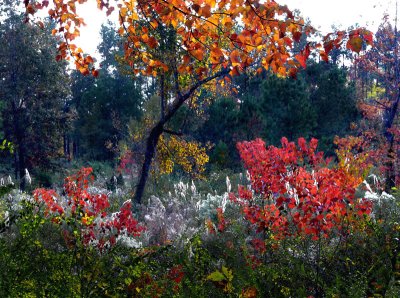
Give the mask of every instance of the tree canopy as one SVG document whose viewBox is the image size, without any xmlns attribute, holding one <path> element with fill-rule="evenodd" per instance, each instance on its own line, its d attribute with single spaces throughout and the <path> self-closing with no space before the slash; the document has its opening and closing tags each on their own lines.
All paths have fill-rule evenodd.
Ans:
<svg viewBox="0 0 400 298">
<path fill-rule="evenodd" d="M 54 58 L 56 51 L 56 39 L 50 35 L 50 30 L 44 31 L 35 26 L 23 24 L 23 16 L 12 12 L 0 26 L 0 39 L 4 42 L 0 48 L 0 94 L 2 109 L 4 132 L 6 138 L 14 143 L 16 149 L 14 159 L 15 176 L 22 178 L 25 174 L 25 168 L 49 166 L 53 158 L 58 156 L 62 141 L 62 134 L 68 126 L 69 116 L 62 111 L 69 94 L 68 78 L 66 72 L 66 63 L 56 62 Z"/>
<path fill-rule="evenodd" d="M 330 51 L 343 45 L 347 39 L 346 47 L 358 53 L 364 44 L 372 44 L 372 33 L 364 28 L 356 29 L 349 32 L 339 31 L 326 35 L 320 43 L 308 42 L 297 54 L 293 50 L 294 44 L 301 41 L 302 37 L 311 35 L 315 30 L 310 26 L 306 25 L 303 19 L 288 8 L 273 0 L 205 0 L 185 1 L 181 0 L 119 1 L 97 0 L 98 8 L 105 11 L 108 16 L 116 9 L 119 17 L 119 33 L 124 39 L 124 60 L 131 68 L 134 75 L 140 74 L 156 78 L 159 86 L 160 106 L 160 118 L 154 124 L 147 137 L 145 156 L 135 195 L 136 202 L 141 202 L 148 175 L 161 135 L 167 132 L 166 125 L 176 114 L 178 110 L 202 88 L 206 87 L 211 90 L 216 90 L 231 82 L 232 77 L 248 70 L 262 72 L 265 68 L 282 76 L 296 76 L 299 68 L 306 66 L 306 60 L 312 51 L 318 51 L 323 60 L 327 60 Z M 79 34 L 84 21 L 77 13 L 76 4 L 84 4 L 87 0 L 40 0 L 24 0 L 26 10 L 27 22 L 40 9 L 49 8 L 48 13 L 57 25 L 52 34 L 62 36 L 63 40 L 59 43 L 57 59 L 73 59 L 78 70 L 85 75 L 91 74 L 97 76 L 98 72 L 93 65 L 93 58 L 84 54 L 84 50 L 74 44 L 74 40 Z M 39 27 L 44 25 L 39 21 Z"/>
</svg>

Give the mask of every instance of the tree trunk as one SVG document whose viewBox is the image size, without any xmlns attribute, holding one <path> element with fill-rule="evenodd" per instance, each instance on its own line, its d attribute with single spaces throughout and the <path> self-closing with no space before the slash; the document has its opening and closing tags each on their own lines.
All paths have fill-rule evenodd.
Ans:
<svg viewBox="0 0 400 298">
<path fill-rule="evenodd" d="M 72 158 L 74 159 L 78 158 L 79 154 L 79 143 L 78 145 L 79 140 L 78 137 L 74 137 L 72 145 Z"/>
<path fill-rule="evenodd" d="M 68 155 L 68 143 L 66 134 L 64 132 L 63 137 L 63 147 L 64 157 L 67 157 Z"/>
<path fill-rule="evenodd" d="M 23 190 L 25 189 L 26 183 L 25 178 L 24 180 L 25 172 L 25 167 L 26 169 L 25 160 L 25 150 L 24 145 L 22 139 L 18 138 L 18 136 L 17 135 L 18 148 L 18 152 L 19 166 L 18 164 L 19 170 L 19 174 L 21 183 L 20 184 L 20 189 Z"/>
<path fill-rule="evenodd" d="M 150 169 L 152 161 L 155 155 L 158 142 L 161 135 L 164 131 L 165 124 L 169 122 L 179 109 L 193 94 L 199 87 L 214 79 L 225 76 L 229 73 L 230 69 L 226 68 L 202 80 L 197 81 L 185 94 L 181 94 L 178 87 L 177 90 L 177 99 L 167 111 L 164 111 L 162 118 L 152 129 L 146 142 L 146 146 L 145 159 L 143 163 L 142 168 L 140 175 L 139 183 L 137 184 L 135 194 L 133 199 L 135 203 L 139 205 L 142 203 L 142 199 Z M 135 204 L 132 204 L 132 208 L 135 209 Z"/>
<path fill-rule="evenodd" d="M 385 111 L 384 134 L 389 144 L 389 149 L 387 155 L 388 160 L 387 164 L 386 181 L 385 190 L 389 193 L 395 185 L 396 175 L 395 162 L 397 153 L 394 152 L 394 137 L 393 133 L 389 131 L 392 127 L 398 112 L 398 109 L 400 101 L 400 90 L 399 86 L 400 78 L 400 67 L 398 53 L 399 55 L 399 43 L 397 25 L 397 0 L 396 3 L 396 10 L 395 27 L 394 31 L 395 35 L 394 53 L 395 63 L 394 69 L 395 87 L 395 99 L 393 103 L 390 108 Z"/>
<path fill-rule="evenodd" d="M 13 122 L 14 136 L 16 143 L 17 148 L 16 149 L 16 158 L 15 171 L 19 176 L 21 182 L 20 187 L 23 191 L 25 187 L 24 179 L 26 166 L 25 164 L 25 155 L 24 132 L 20 124 L 21 119 L 20 112 L 15 103 L 16 102 L 12 102 L 12 112 Z"/>
<path fill-rule="evenodd" d="M 387 156 L 388 160 L 386 167 L 387 167 L 386 178 L 385 189 L 388 193 L 395 185 L 396 176 L 395 161 L 397 157 L 397 153 L 394 149 L 394 135 L 389 131 L 392 127 L 397 114 L 400 100 L 400 92 L 397 96 L 396 100 L 393 104 L 390 109 L 387 113 L 385 121 L 384 128 L 385 129 L 384 134 L 389 144 L 389 148 Z"/>
<path fill-rule="evenodd" d="M 143 163 L 139 182 L 136 189 L 134 200 L 136 204 L 141 204 L 142 198 L 144 193 L 145 187 L 150 169 L 152 161 L 154 157 L 156 152 L 156 148 L 160 137 L 163 131 L 163 123 L 159 122 L 151 131 L 146 143 L 145 159 Z"/>
</svg>

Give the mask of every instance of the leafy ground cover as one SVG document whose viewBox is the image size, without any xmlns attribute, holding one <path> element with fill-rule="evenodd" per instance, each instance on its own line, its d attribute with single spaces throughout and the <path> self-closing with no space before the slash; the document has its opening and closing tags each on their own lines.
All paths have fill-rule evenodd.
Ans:
<svg viewBox="0 0 400 298">
<path fill-rule="evenodd" d="M 175 183 L 173 191 L 160 196 L 153 196 L 133 214 L 128 201 L 123 203 L 124 191 L 121 187 L 111 191 L 95 181 L 91 168 L 84 168 L 64 180 L 63 190 L 35 189 L 31 195 L 10 188 L 2 200 L 2 224 L 0 238 L 0 293 L 2 297 L 397 297 L 400 293 L 399 222 L 400 209 L 398 192 L 390 194 L 380 191 L 378 177 L 364 177 L 353 172 L 350 164 L 332 163 L 316 150 L 317 140 L 308 143 L 302 138 L 296 144 L 283 139 L 281 148 L 272 146 L 268 147 L 260 140 L 237 144 L 248 172 L 238 176 L 241 185 L 235 187 L 227 176 L 223 187 L 227 191 L 215 194 L 198 191 L 195 183 Z"/>
</svg>

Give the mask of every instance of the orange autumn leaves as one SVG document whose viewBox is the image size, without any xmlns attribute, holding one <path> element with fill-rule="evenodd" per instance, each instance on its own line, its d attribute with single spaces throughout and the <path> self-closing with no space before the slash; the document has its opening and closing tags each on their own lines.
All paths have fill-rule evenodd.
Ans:
<svg viewBox="0 0 400 298">
<path fill-rule="evenodd" d="M 57 61 L 64 59 L 70 60 L 72 58 L 75 63 L 76 69 L 85 75 L 91 74 L 94 76 L 98 76 L 98 71 L 94 68 L 93 63 L 94 61 L 92 57 L 84 54 L 82 49 L 73 43 L 76 38 L 80 36 L 80 27 L 85 25 L 84 20 L 77 14 L 76 5 L 86 2 L 85 0 L 71 1 L 61 1 L 55 0 L 50 2 L 46 0 L 42 1 L 33 1 L 25 0 L 24 3 L 26 7 L 27 21 L 30 15 L 34 15 L 38 10 L 47 9 L 49 17 L 56 22 L 56 28 L 52 30 L 52 34 L 62 36 L 61 41 L 58 46 L 58 53 L 56 57 Z M 43 23 L 39 20 L 39 24 L 42 28 Z"/>
<path fill-rule="evenodd" d="M 261 4 L 256 1 L 183 1 L 179 0 L 167 1 L 139 1 L 120 4 L 120 16 L 121 26 L 120 33 L 127 35 L 127 43 L 125 47 L 126 59 L 131 61 L 135 72 L 141 72 L 146 75 L 156 75 L 160 70 L 165 71 L 172 68 L 176 68 L 180 74 L 195 74 L 200 79 L 222 68 L 231 68 L 231 74 L 237 74 L 254 63 L 257 56 L 266 56 L 262 63 L 265 68 L 271 67 L 275 72 L 285 70 L 290 57 L 291 34 L 302 32 L 303 21 L 296 17 L 286 8 L 272 1 Z M 159 32 L 171 30 L 176 32 L 175 45 L 177 58 L 174 65 L 158 52 L 152 50 L 162 46 L 164 36 Z M 282 20 L 277 19 L 277 15 L 283 15 Z M 297 64 L 293 60 L 291 65 Z M 142 20 L 147 20 L 145 25 Z"/>
<path fill-rule="evenodd" d="M 159 73 L 174 70 L 183 75 L 195 75 L 197 80 L 228 67 L 231 75 L 235 75 L 250 67 L 258 70 L 269 69 L 283 76 L 289 75 L 295 76 L 299 67 L 304 67 L 312 49 L 324 48 L 319 52 L 325 61 L 331 49 L 342 44 L 345 33 L 339 31 L 333 39 L 331 34 L 324 38 L 323 44 L 309 44 L 298 54 L 292 53 L 293 42 L 299 42 L 303 35 L 309 35 L 314 32 L 313 28 L 305 25 L 303 19 L 297 16 L 285 6 L 271 0 L 262 1 L 258 0 L 134 0 L 124 1 L 97 0 L 98 8 L 106 12 L 108 17 L 115 9 L 119 17 L 119 33 L 125 37 L 125 59 L 136 73 L 155 76 Z M 77 69 L 82 73 L 97 75 L 92 58 L 84 55 L 82 50 L 72 42 L 80 33 L 80 28 L 84 23 L 77 13 L 76 6 L 88 0 L 73 0 L 33 1 L 25 0 L 27 16 L 33 15 L 40 9 L 47 9 L 50 17 L 58 24 L 52 33 L 62 35 L 64 41 L 60 43 L 58 59 L 74 58 Z M 362 43 L 372 44 L 372 35 L 368 30 L 363 29 L 351 32 L 347 47 L 359 53 Z M 166 35 L 171 31 L 175 33 L 172 46 L 174 59 L 165 54 Z"/>
</svg>

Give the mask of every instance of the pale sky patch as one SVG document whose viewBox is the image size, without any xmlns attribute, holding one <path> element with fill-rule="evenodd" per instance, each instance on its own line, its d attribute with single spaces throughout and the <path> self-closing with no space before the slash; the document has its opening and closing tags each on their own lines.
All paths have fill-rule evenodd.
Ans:
<svg viewBox="0 0 400 298">
<path fill-rule="evenodd" d="M 376 31 L 385 13 L 387 13 L 391 16 L 391 20 L 395 18 L 396 2 L 395 0 L 336 0 L 332 1 L 318 0 L 281 0 L 277 3 L 287 4 L 289 8 L 294 9 L 296 8 L 300 10 L 304 18 L 310 18 L 312 25 L 323 32 L 321 33 L 327 33 L 331 31 L 331 26 L 334 25 L 340 28 L 345 29 L 353 25 L 364 26 L 373 31 Z"/>
</svg>

